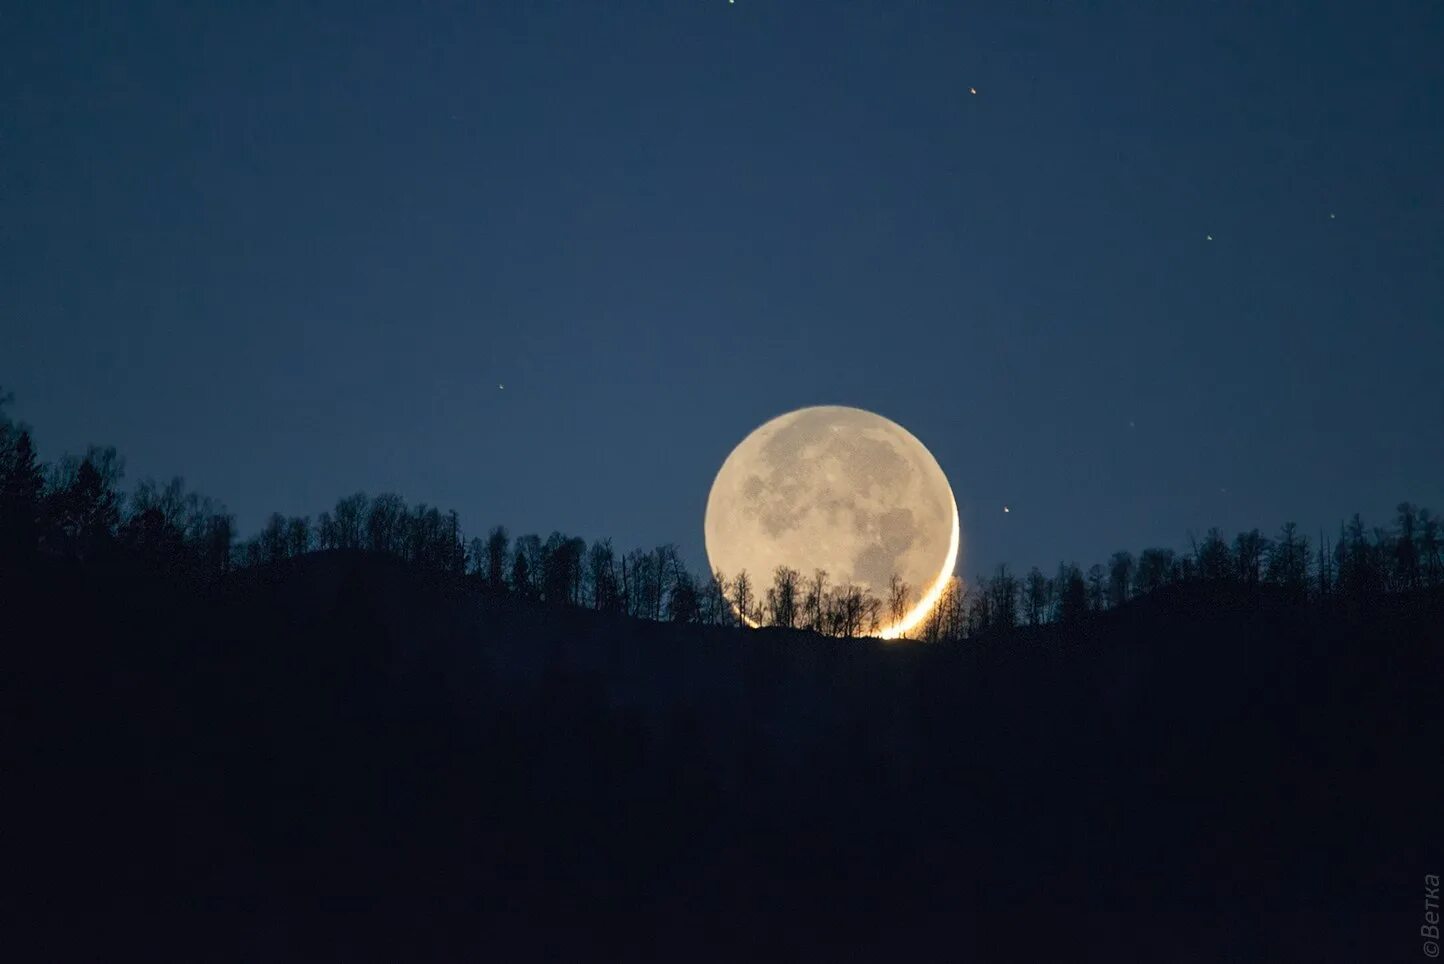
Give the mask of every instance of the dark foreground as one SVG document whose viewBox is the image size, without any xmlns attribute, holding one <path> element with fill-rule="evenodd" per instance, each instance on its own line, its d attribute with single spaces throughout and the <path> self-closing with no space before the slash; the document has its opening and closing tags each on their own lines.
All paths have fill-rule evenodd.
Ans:
<svg viewBox="0 0 1444 964">
<path fill-rule="evenodd" d="M 202 591 L 127 567 L 41 567 L 0 581 L 8 727 L 4 860 L 20 920 L 7 942 L 21 960 L 214 960 L 806 959 L 1372 961 L 1421 960 L 1426 873 L 1441 874 L 1444 599 L 1396 598 L 1367 610 L 1329 612 L 1234 590 L 1154 595 L 1071 632 L 1056 627 L 953 648 L 877 644 L 626 622 L 579 611 L 554 612 L 425 584 L 383 558 L 328 553 Z"/>
</svg>

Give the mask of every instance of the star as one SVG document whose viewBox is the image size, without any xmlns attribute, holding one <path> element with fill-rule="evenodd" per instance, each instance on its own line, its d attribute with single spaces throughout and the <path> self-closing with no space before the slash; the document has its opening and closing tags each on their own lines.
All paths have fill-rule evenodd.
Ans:
<svg viewBox="0 0 1444 964">
<path fill-rule="evenodd" d="M 499 390 L 504 390 L 504 384 L 499 384 L 498 387 Z"/>
<path fill-rule="evenodd" d="M 1329 215 L 1329 219 L 1331 219 L 1331 220 L 1336 218 L 1336 214 L 1330 211 Z"/>
<path fill-rule="evenodd" d="M 1010 507 L 1006 505 L 1003 508 L 1004 513 L 1010 513 Z"/>
<path fill-rule="evenodd" d="M 1208 241 L 1212 241 L 1214 237 L 1210 234 L 1206 234 L 1206 240 Z"/>
<path fill-rule="evenodd" d="M 1132 419 L 1128 423 L 1129 428 L 1131 429 L 1135 428 L 1135 423 Z"/>
<path fill-rule="evenodd" d="M 969 90 L 970 94 L 977 95 L 978 91 L 977 91 L 976 87 L 970 87 Z"/>
</svg>

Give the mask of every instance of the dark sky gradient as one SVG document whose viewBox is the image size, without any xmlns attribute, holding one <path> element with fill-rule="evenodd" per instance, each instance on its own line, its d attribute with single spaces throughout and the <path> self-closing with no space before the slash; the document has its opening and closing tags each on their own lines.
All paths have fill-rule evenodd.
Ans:
<svg viewBox="0 0 1444 964">
<path fill-rule="evenodd" d="M 964 517 L 968 576 L 992 565 L 1098 561 L 1115 548 L 1186 544 L 1186 531 L 1298 522 L 1312 534 L 1356 509 L 1380 524 L 1402 497 L 1444 507 L 1444 3 L 994 4 L 1001 14 L 967 13 L 960 4 L 662 0 L 652 3 L 210 4 L 205 11 L 138 4 L 10 4 L 0 23 L 0 372 L 48 458 L 98 442 L 118 445 L 134 479 L 175 474 L 230 506 L 249 535 L 271 510 L 313 515 L 356 488 L 457 508 L 468 527 L 613 536 L 622 547 L 672 541 L 700 568 L 703 505 L 715 470 L 746 432 L 780 411 L 820 402 L 864 406 L 904 424 L 930 447 L 953 482 Z"/>
</svg>

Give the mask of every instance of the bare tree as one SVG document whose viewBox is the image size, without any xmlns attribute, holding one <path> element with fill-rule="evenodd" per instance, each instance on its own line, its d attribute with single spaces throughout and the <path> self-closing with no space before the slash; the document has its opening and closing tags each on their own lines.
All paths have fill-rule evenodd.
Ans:
<svg viewBox="0 0 1444 964">
<path fill-rule="evenodd" d="M 954 575 L 945 583 L 942 591 L 922 623 L 921 638 L 927 642 L 954 641 L 960 637 L 962 624 L 959 602 L 961 591 L 959 580 Z"/>
<path fill-rule="evenodd" d="M 512 592 L 525 598 L 536 599 L 540 592 L 541 564 L 542 546 L 539 536 L 532 533 L 518 537 L 515 541 L 512 554 L 510 588 Z"/>
<path fill-rule="evenodd" d="M 654 614 L 660 611 L 660 598 L 657 594 L 658 584 L 655 576 L 657 560 L 653 553 L 634 548 L 624 556 L 622 562 L 622 588 L 626 614 L 638 618 L 655 618 Z"/>
<path fill-rule="evenodd" d="M 652 561 L 649 569 L 651 584 L 648 588 L 647 597 L 650 604 L 650 617 L 655 620 L 661 620 L 666 603 L 666 596 L 669 589 L 675 582 L 677 573 L 683 568 L 675 546 L 670 543 L 654 548 L 652 555 Z"/>
<path fill-rule="evenodd" d="M 550 603 L 580 604 L 580 590 L 584 545 L 581 539 L 567 537 L 555 531 L 548 538 L 542 550 L 542 573 L 541 580 L 543 597 Z"/>
<path fill-rule="evenodd" d="M 862 603 L 861 624 L 862 631 L 869 635 L 875 635 L 881 630 L 882 602 L 879 598 L 864 590 Z"/>
<path fill-rule="evenodd" d="M 1088 610 L 1087 588 L 1082 574 L 1077 564 L 1060 564 L 1059 573 L 1055 580 L 1055 596 L 1057 600 L 1057 621 L 1065 625 L 1072 625 L 1083 621 Z"/>
<path fill-rule="evenodd" d="M 970 637 L 979 637 L 991 631 L 994 625 L 993 612 L 993 596 L 991 583 L 988 579 L 979 577 L 975 588 L 970 594 L 967 621 L 967 632 Z"/>
<path fill-rule="evenodd" d="M 1051 586 L 1048 579 L 1037 566 L 1033 566 L 1025 578 L 1023 585 L 1024 615 L 1028 625 L 1037 626 L 1045 620 L 1051 599 Z"/>
<path fill-rule="evenodd" d="M 261 551 L 265 562 L 272 564 L 281 562 L 289 557 L 287 534 L 287 519 L 279 513 L 272 513 L 259 537 Z"/>
<path fill-rule="evenodd" d="M 1090 566 L 1086 576 L 1088 605 L 1091 610 L 1096 612 L 1105 609 L 1108 597 L 1105 571 L 1102 565 L 1096 563 Z"/>
<path fill-rule="evenodd" d="M 117 484 L 123 475 L 123 463 L 113 447 L 91 447 L 84 458 L 78 461 L 71 457 L 64 458 L 54 468 L 46 491 L 44 512 L 60 553 L 77 558 L 88 558 L 99 553 L 114 540 L 120 521 L 120 497 Z"/>
<path fill-rule="evenodd" d="M 834 588 L 829 595 L 825 620 L 826 630 L 830 635 L 846 638 L 853 638 L 859 635 L 867 624 L 874 605 L 880 612 L 882 603 L 861 587 L 849 583 Z"/>
<path fill-rule="evenodd" d="M 805 590 L 803 602 L 803 618 L 805 627 L 817 633 L 824 633 L 824 620 L 827 598 L 827 589 L 828 573 L 821 569 L 816 569 Z"/>
<path fill-rule="evenodd" d="M 1393 567 L 1396 579 L 1396 588 L 1406 592 L 1417 588 L 1419 584 L 1419 558 L 1418 547 L 1416 543 L 1418 531 L 1418 511 L 1415 506 L 1408 502 L 1402 502 L 1397 507 L 1397 532 L 1394 540 Z"/>
<path fill-rule="evenodd" d="M 697 622 L 700 615 L 700 602 L 698 590 L 692 576 L 685 568 L 677 567 L 674 576 L 674 583 L 668 595 L 667 616 L 671 622 L 688 623 Z"/>
<path fill-rule="evenodd" d="M 1316 556 L 1316 585 L 1318 597 L 1322 599 L 1330 595 L 1333 588 L 1333 560 L 1325 537 L 1321 528 Z"/>
<path fill-rule="evenodd" d="M 989 628 L 1012 629 L 1017 623 L 1017 604 L 1019 592 L 1018 580 L 1008 570 L 1006 565 L 999 565 L 995 575 L 989 584 L 991 598 L 990 603 L 991 619 Z"/>
<path fill-rule="evenodd" d="M 1257 585 L 1261 577 L 1261 566 L 1269 548 L 1269 542 L 1256 528 L 1247 532 L 1241 533 L 1234 539 L 1234 569 L 1238 578 L 1250 586 Z"/>
<path fill-rule="evenodd" d="M 948 641 L 957 641 L 962 639 L 966 630 L 968 588 L 956 574 L 950 578 L 941 603 L 946 613 L 944 623 L 943 638 Z"/>
<path fill-rule="evenodd" d="M 767 599 L 769 620 L 772 625 L 791 629 L 796 625 L 798 609 L 799 582 L 800 577 L 797 571 L 781 564 L 775 569 L 773 584 L 768 590 Z"/>
<path fill-rule="evenodd" d="M 485 548 L 486 568 L 486 581 L 491 591 L 499 594 L 505 590 L 507 581 L 507 567 L 509 539 L 506 528 L 496 525 L 488 535 Z"/>
<path fill-rule="evenodd" d="M 1209 529 L 1202 544 L 1197 551 L 1197 555 L 1200 578 L 1210 581 L 1218 581 L 1228 579 L 1233 573 L 1233 559 L 1219 529 L 1215 527 Z"/>
<path fill-rule="evenodd" d="M 753 593 L 750 578 L 745 569 L 737 574 L 732 583 L 732 590 L 731 601 L 736 612 L 739 625 L 746 626 L 751 614 L 753 603 Z"/>
<path fill-rule="evenodd" d="M 701 620 L 708 625 L 725 625 L 731 622 L 728 600 L 729 583 L 722 571 L 718 570 L 710 575 L 703 588 L 701 606 Z"/>
<path fill-rule="evenodd" d="M 1296 524 L 1290 522 L 1284 524 L 1269 554 L 1267 576 L 1269 581 L 1295 593 L 1301 594 L 1306 590 L 1308 579 L 1309 549 L 1307 537 L 1298 536 Z"/>
<path fill-rule="evenodd" d="M 286 550 L 289 557 L 294 558 L 305 554 L 311 550 L 311 538 L 312 532 L 308 517 L 292 517 L 287 521 L 286 530 Z"/>
<path fill-rule="evenodd" d="M 1108 575 L 1108 601 L 1110 606 L 1117 607 L 1130 598 L 1134 564 L 1134 559 L 1131 553 L 1124 551 L 1114 552 L 1110 560 Z"/>
<path fill-rule="evenodd" d="M 1147 548 L 1140 553 L 1135 581 L 1139 593 L 1147 593 L 1157 590 L 1171 581 L 1174 572 L 1175 554 L 1172 549 L 1162 548 Z"/>
<path fill-rule="evenodd" d="M 35 552 L 39 544 L 44 488 L 44 471 L 37 459 L 35 447 L 29 429 L 9 421 L 2 411 L 7 397 L 0 393 L 0 552 L 28 556 Z"/>
<path fill-rule="evenodd" d="M 591 595 L 591 604 L 594 609 L 601 611 L 613 611 L 619 608 L 620 601 L 617 576 L 615 568 L 615 555 L 610 539 L 602 539 L 593 543 L 588 552 L 587 559 L 587 579 Z"/>
<path fill-rule="evenodd" d="M 330 520 L 334 530 L 329 548 L 352 549 L 363 547 L 363 533 L 368 503 L 367 495 L 359 492 L 337 501 Z"/>
<path fill-rule="evenodd" d="M 1423 584 L 1430 589 L 1444 585 L 1444 558 L 1441 558 L 1441 543 L 1439 521 L 1426 509 L 1420 509 L 1418 517 L 1419 533 L 1419 559 Z"/>
<path fill-rule="evenodd" d="M 906 617 L 909 611 L 912 592 L 911 587 L 895 573 L 890 576 L 888 591 L 887 610 L 891 626 L 896 627 L 900 625 Z"/>
<path fill-rule="evenodd" d="M 383 493 L 372 500 L 366 508 L 364 528 L 365 546 L 374 551 L 400 555 L 406 552 L 406 536 L 409 519 L 407 505 L 401 497 L 393 493 Z"/>
</svg>

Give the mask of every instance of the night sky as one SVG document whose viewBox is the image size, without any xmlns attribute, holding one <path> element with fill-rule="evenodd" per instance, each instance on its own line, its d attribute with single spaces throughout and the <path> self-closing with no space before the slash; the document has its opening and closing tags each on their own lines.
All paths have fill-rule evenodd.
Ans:
<svg viewBox="0 0 1444 964">
<path fill-rule="evenodd" d="M 955 4 L 662 0 L 653 3 L 313 4 L 10 4 L 0 18 L 0 377 L 48 457 L 113 443 L 127 459 L 127 481 L 176 474 L 229 506 L 247 536 L 273 511 L 314 516 L 349 491 L 385 492 L 459 511 L 465 527 L 609 536 L 622 548 L 673 541 L 699 570 L 707 487 L 731 448 L 766 418 L 805 404 L 855 404 L 900 422 L 930 447 L 951 480 L 962 512 L 968 577 L 995 566 L 1102 561 L 1114 548 L 1187 547 L 1187 533 L 1297 522 L 1311 537 L 1355 510 L 1383 525 L 1401 498 L 1444 507 L 1444 3 L 995 4 L 991 15 Z"/>
</svg>

